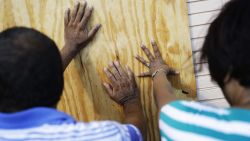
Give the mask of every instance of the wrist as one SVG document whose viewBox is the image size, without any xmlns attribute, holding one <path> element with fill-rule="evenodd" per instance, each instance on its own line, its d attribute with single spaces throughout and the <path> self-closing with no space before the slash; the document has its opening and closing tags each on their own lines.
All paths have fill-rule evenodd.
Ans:
<svg viewBox="0 0 250 141">
<path fill-rule="evenodd" d="M 139 98 L 135 98 L 133 99 L 132 99 L 123 104 L 124 110 L 127 111 L 131 111 L 132 110 L 133 111 L 135 109 L 139 109 L 134 107 L 141 107 L 141 103 Z"/>
<path fill-rule="evenodd" d="M 77 48 L 77 46 L 75 44 L 69 43 L 66 42 L 61 52 L 62 52 L 67 55 L 64 56 L 69 57 L 70 57 L 74 58 L 77 54 L 79 51 Z"/>
<path fill-rule="evenodd" d="M 126 106 L 140 103 L 140 101 L 138 97 L 136 97 L 127 101 L 122 105 Z"/>
<path fill-rule="evenodd" d="M 75 43 L 68 41 L 66 41 L 65 44 L 64 49 L 65 47 L 68 51 L 73 52 L 78 52 L 78 48 L 77 50 L 78 46 L 77 48 L 78 45 Z"/>
<path fill-rule="evenodd" d="M 153 80 L 157 80 L 158 78 L 162 78 L 167 77 L 167 73 L 164 71 L 159 71 L 153 76 L 152 77 Z"/>
<path fill-rule="evenodd" d="M 156 69 L 152 74 L 152 79 L 154 79 L 157 75 L 162 74 L 168 75 L 166 74 L 168 74 L 168 70 L 163 68 L 159 68 L 161 69 Z"/>
<path fill-rule="evenodd" d="M 141 111 L 142 110 L 142 106 L 139 98 L 135 98 L 137 99 L 133 99 L 127 102 L 123 105 L 123 107 L 125 114 L 133 113 L 137 113 Z"/>
</svg>

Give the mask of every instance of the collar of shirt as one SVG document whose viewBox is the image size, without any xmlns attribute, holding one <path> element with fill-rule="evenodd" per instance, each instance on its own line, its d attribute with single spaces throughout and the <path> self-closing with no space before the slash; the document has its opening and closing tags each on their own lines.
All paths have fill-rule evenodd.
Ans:
<svg viewBox="0 0 250 141">
<path fill-rule="evenodd" d="M 75 123 L 76 121 L 70 116 L 66 114 L 55 109 L 42 107 L 36 107 L 38 108 L 33 108 L 26 110 L 14 113 L 0 113 L 0 128 L 5 129 L 15 129 L 30 128 L 40 126 L 46 124 L 51 124 L 58 125 L 64 123 Z"/>
</svg>

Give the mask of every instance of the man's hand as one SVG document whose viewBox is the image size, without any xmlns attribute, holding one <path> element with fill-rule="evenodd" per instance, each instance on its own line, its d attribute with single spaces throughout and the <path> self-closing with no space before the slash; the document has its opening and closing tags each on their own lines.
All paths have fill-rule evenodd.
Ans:
<svg viewBox="0 0 250 141">
<path fill-rule="evenodd" d="M 110 81 L 110 84 L 106 83 L 103 84 L 105 87 L 110 97 L 119 104 L 123 105 L 131 101 L 140 99 L 139 98 L 139 91 L 137 87 L 134 75 L 130 68 L 127 65 L 125 71 L 117 60 L 109 65 L 109 69 L 107 68 L 104 69 L 105 72 Z"/>
<path fill-rule="evenodd" d="M 106 83 L 103 84 L 105 87 L 108 93 L 111 98 L 112 99 L 119 104 L 123 105 L 125 116 L 126 123 L 131 124 L 132 124 L 138 128 L 141 132 L 145 140 L 146 140 L 146 127 L 145 118 L 143 114 L 142 107 L 141 102 L 140 104 L 139 90 L 136 84 L 135 78 L 133 73 L 130 68 L 127 65 L 125 71 L 117 60 L 109 65 L 109 69 L 105 68 L 104 70 L 108 78 L 109 78 L 110 84 Z"/>
<path fill-rule="evenodd" d="M 93 11 L 93 7 L 89 8 L 88 6 L 87 8 L 87 2 L 85 2 L 82 4 L 81 4 L 78 2 L 74 7 L 74 9 L 72 10 L 68 9 L 67 11 L 66 9 L 64 21 L 65 23 L 65 42 L 78 51 L 87 45 L 93 38 L 101 26 L 100 24 L 97 25 L 89 31 L 88 32 L 87 26 Z"/>
<path fill-rule="evenodd" d="M 175 70 L 170 68 L 165 62 L 162 57 L 158 47 L 155 41 L 153 39 L 151 42 L 154 52 L 154 57 L 152 54 L 149 50 L 145 45 L 142 45 L 141 47 L 144 52 L 149 60 L 149 62 L 147 61 L 143 58 L 138 55 L 135 57 L 136 59 L 150 69 L 149 70 L 148 72 L 145 72 L 139 75 L 141 77 L 146 77 L 151 76 L 158 71 L 163 71 L 167 74 L 179 74 Z"/>
<path fill-rule="evenodd" d="M 73 10 L 68 9 L 65 12 L 64 22 L 65 26 L 65 45 L 61 51 L 62 60 L 63 66 L 64 71 L 70 62 L 82 48 L 84 48 L 95 36 L 98 30 L 100 29 L 101 25 L 99 24 L 94 27 L 89 31 L 87 27 L 93 11 L 93 10 L 92 6 L 90 9 L 87 5 L 87 1 L 82 4 L 78 2 L 74 7 Z"/>
</svg>

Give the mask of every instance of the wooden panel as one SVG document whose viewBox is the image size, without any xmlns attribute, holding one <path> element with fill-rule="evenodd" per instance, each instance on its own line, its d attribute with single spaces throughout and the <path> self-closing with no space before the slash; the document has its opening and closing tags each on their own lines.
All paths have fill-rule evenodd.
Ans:
<svg viewBox="0 0 250 141">
<path fill-rule="evenodd" d="M 191 2 L 188 4 L 189 10 L 189 12 L 187 13 L 191 14 L 205 12 L 212 11 L 216 10 L 221 9 L 222 5 L 222 0 L 202 0 L 198 1 Z"/>
<path fill-rule="evenodd" d="M 204 42 L 205 38 L 195 38 L 197 39 L 193 39 L 192 42 L 192 47 L 193 51 L 200 51 Z"/>
<path fill-rule="evenodd" d="M 202 38 L 206 36 L 208 29 L 210 25 L 211 24 L 207 24 L 203 25 L 195 26 L 191 27 L 190 31 L 191 29 L 191 38 L 193 39 L 198 38 Z"/>
<path fill-rule="evenodd" d="M 200 101 L 201 103 L 216 107 L 223 108 L 229 108 L 230 106 L 228 102 L 227 103 L 226 99 L 222 98 L 218 99 L 210 100 L 203 101 Z"/>
<path fill-rule="evenodd" d="M 210 88 L 202 89 L 198 90 L 198 99 L 201 100 L 208 100 L 215 99 L 224 98 L 224 96 L 221 89 L 218 87 L 212 87 L 214 88 Z"/>
<path fill-rule="evenodd" d="M 207 75 L 211 75 L 210 74 L 208 67 L 208 64 L 206 63 L 202 63 L 204 64 L 195 64 L 195 73 L 196 77 Z"/>
<path fill-rule="evenodd" d="M 214 106 L 224 107 L 228 107 L 228 105 L 225 101 L 224 96 L 221 90 L 218 85 L 217 85 L 211 80 L 210 73 L 208 69 L 207 63 L 202 62 L 201 63 L 199 58 L 201 53 L 199 50 L 200 50 L 204 42 L 204 36 L 206 35 L 206 31 L 211 22 L 214 20 L 219 13 L 221 8 L 220 7 L 221 4 L 226 4 L 224 3 L 230 0 L 187 0 L 189 7 L 190 30 L 191 30 L 193 38 L 192 41 L 193 57 L 195 64 L 195 71 L 197 86 L 197 99 L 204 103 L 208 103 Z M 199 72 L 200 65 L 203 65 L 203 69 Z"/>
<path fill-rule="evenodd" d="M 190 26 L 194 26 L 206 24 L 211 23 L 217 16 L 220 11 L 218 10 L 214 10 L 216 11 L 212 11 L 203 13 L 194 14 L 190 15 L 189 20 L 190 18 Z"/>
<path fill-rule="evenodd" d="M 102 80 L 107 80 L 103 72 L 103 68 L 110 62 L 115 59 L 119 59 L 122 64 L 127 64 L 132 67 L 136 74 L 147 70 L 133 58 L 137 54 L 145 56 L 139 46 L 143 41 L 148 47 L 150 43 L 150 38 L 154 37 L 158 44 L 163 55 L 163 58 L 167 60 L 171 67 L 175 68 L 180 71 L 180 75 L 170 78 L 175 88 L 176 95 L 181 98 L 196 98 L 196 89 L 191 47 L 188 25 L 187 9 L 185 1 L 147 0 L 93 0 L 88 2 L 95 7 L 94 16 L 91 23 L 102 23 L 102 28 L 94 42 L 84 49 L 70 65 L 65 73 L 65 83 L 64 92 L 58 108 L 74 116 L 76 119 L 85 121 L 98 120 L 114 120 L 123 121 L 124 117 L 122 112 L 122 108 L 109 99 L 101 84 Z M 55 40 L 60 49 L 64 43 L 63 36 L 63 14 L 65 9 L 73 4 L 73 0 L 0 0 L 0 26 L 1 30 L 16 25 L 22 25 L 36 28 Z M 159 134 L 157 126 L 158 115 L 152 92 L 151 79 L 137 79 L 141 92 L 141 101 L 143 105 L 148 127 L 148 140 L 153 141 L 159 140 Z M 187 91 L 187 95 L 182 94 L 182 90 Z"/>
<path fill-rule="evenodd" d="M 200 89 L 209 88 L 214 87 L 218 87 L 218 86 L 215 82 L 211 80 L 211 76 L 209 75 L 203 75 L 205 76 L 201 76 L 197 77 L 197 88 Z"/>
</svg>

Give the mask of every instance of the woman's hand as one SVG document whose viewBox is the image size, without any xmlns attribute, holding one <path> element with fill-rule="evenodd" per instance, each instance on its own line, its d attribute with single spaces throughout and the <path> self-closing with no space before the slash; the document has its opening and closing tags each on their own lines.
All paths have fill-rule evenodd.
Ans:
<svg viewBox="0 0 250 141">
<path fill-rule="evenodd" d="M 112 99 L 119 104 L 123 105 L 127 103 L 128 102 L 134 101 L 138 102 L 139 98 L 139 91 L 137 86 L 136 83 L 134 75 L 130 68 L 127 66 L 126 65 L 126 70 L 122 68 L 119 62 L 117 61 L 113 62 L 109 65 L 109 68 L 105 68 L 104 70 L 108 78 L 109 78 L 110 84 L 106 83 L 103 84 L 105 87 L 108 93 L 111 98 Z"/>
<path fill-rule="evenodd" d="M 151 76 L 158 71 L 163 71 L 167 74 L 165 75 L 174 74 L 179 74 L 175 70 L 170 68 L 162 58 L 161 54 L 157 45 L 155 41 L 153 39 L 151 42 L 154 51 L 154 55 L 152 55 L 152 54 L 149 50 L 145 45 L 142 45 L 141 47 L 144 52 L 149 60 L 149 62 L 147 61 L 143 58 L 138 55 L 135 57 L 136 59 L 147 67 L 149 68 L 149 72 L 145 72 L 138 75 L 141 77 L 147 77 Z"/>
<path fill-rule="evenodd" d="M 169 67 L 162 58 L 157 45 L 155 41 L 153 40 L 152 39 L 151 43 L 153 47 L 154 52 L 154 56 L 150 53 L 149 49 L 142 45 L 142 49 L 145 53 L 149 60 L 149 62 L 146 61 L 146 60 L 139 56 L 136 57 L 136 59 L 149 68 L 149 72 L 143 73 L 138 76 L 142 76 L 141 77 L 151 76 L 154 78 L 153 81 L 154 93 L 156 101 L 157 104 L 159 108 L 163 107 L 166 104 L 172 101 L 176 100 L 176 98 L 174 94 L 173 95 L 173 90 L 171 85 L 167 78 L 167 75 L 173 74 L 177 74 L 179 73 Z M 159 77 L 154 77 L 157 75 Z"/>
</svg>

